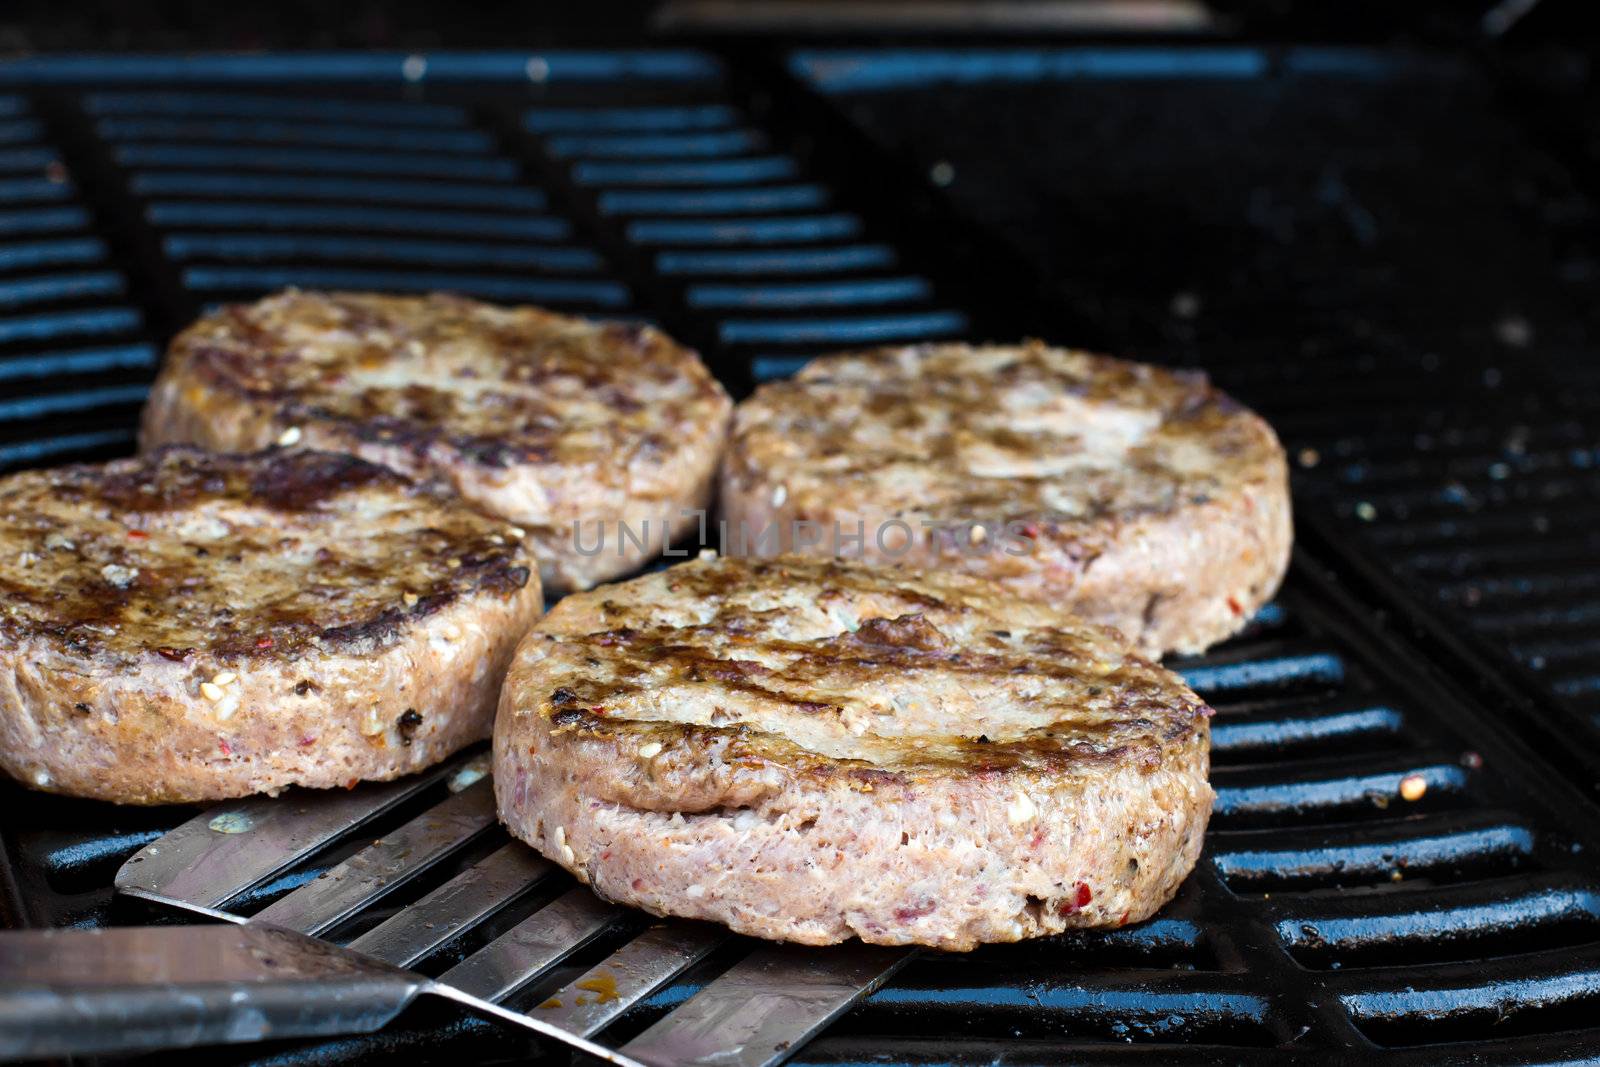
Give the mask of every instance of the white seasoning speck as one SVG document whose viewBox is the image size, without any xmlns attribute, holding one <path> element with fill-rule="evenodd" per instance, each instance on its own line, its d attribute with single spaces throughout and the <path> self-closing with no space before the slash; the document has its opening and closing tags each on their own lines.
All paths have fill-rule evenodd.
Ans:
<svg viewBox="0 0 1600 1067">
<path fill-rule="evenodd" d="M 662 744 L 658 742 L 650 742 L 638 748 L 638 755 L 643 758 L 648 759 L 652 758 L 659 754 L 663 748 Z"/>
<path fill-rule="evenodd" d="M 215 675 L 211 680 L 215 685 L 225 687 L 237 680 L 237 673 L 230 671 L 222 671 Z"/>
<path fill-rule="evenodd" d="M 416 594 L 409 592 L 403 592 L 401 597 L 403 604 L 407 607 L 412 607 L 416 605 L 419 599 Z"/>
<path fill-rule="evenodd" d="M 988 535 L 985 527 L 980 524 L 976 524 L 970 528 L 969 537 L 970 544 L 977 545 L 981 544 L 986 540 Z"/>
<path fill-rule="evenodd" d="M 200 691 L 205 698 L 213 702 L 220 701 L 225 694 L 223 689 L 212 681 L 205 681 L 200 684 Z"/>
<path fill-rule="evenodd" d="M 774 488 L 771 497 L 771 505 L 775 508 L 783 506 L 788 497 L 787 486 L 780 484 Z"/>
<path fill-rule="evenodd" d="M 704 548 L 699 551 L 697 558 L 703 562 L 708 562 L 716 560 L 719 556 L 717 550 L 712 548 Z"/>
<path fill-rule="evenodd" d="M 1012 803 L 1008 806 L 1007 813 L 1008 821 L 1013 825 L 1020 825 L 1029 821 L 1037 816 L 1037 808 L 1033 801 L 1025 792 L 1018 790 Z"/>
<path fill-rule="evenodd" d="M 508 532 L 514 539 L 521 540 L 527 537 L 527 532 L 523 528 L 516 526 L 512 526 L 508 528 Z"/>
<path fill-rule="evenodd" d="M 286 428 L 276 439 L 277 444 L 282 447 L 290 447 L 298 443 L 302 437 L 302 431 L 298 426 Z"/>
<path fill-rule="evenodd" d="M 222 700 L 216 704 L 215 713 L 217 718 L 224 721 L 232 717 L 238 709 L 240 702 L 239 694 L 235 691 L 226 693 Z"/>
<path fill-rule="evenodd" d="M 685 892 L 686 896 L 695 899 L 702 898 L 705 894 L 705 887 L 697 884 L 686 888 Z"/>
<path fill-rule="evenodd" d="M 51 775 L 45 770 L 41 769 L 35 773 L 33 777 L 36 785 L 42 788 L 49 787 L 52 783 Z"/>
<path fill-rule="evenodd" d="M 138 569 L 116 564 L 107 564 L 101 568 L 102 576 L 108 584 L 120 589 L 125 589 L 132 585 L 139 573 Z"/>
</svg>

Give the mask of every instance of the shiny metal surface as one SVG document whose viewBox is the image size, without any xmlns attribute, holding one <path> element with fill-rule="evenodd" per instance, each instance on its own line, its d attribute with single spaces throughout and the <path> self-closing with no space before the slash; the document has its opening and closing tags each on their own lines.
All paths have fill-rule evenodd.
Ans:
<svg viewBox="0 0 1600 1067">
<path fill-rule="evenodd" d="M 495 824 L 496 816 L 491 782 L 487 778 L 452 796 L 260 912 L 255 920 L 313 934 L 324 932 L 466 845 Z"/>
<path fill-rule="evenodd" d="M 120 892 L 230 918 L 220 907 L 232 898 L 293 865 L 303 857 L 344 837 L 444 778 L 486 758 L 481 754 L 449 762 L 414 778 L 343 792 L 298 791 L 281 798 L 255 797 L 209 809 L 137 852 L 117 873 L 114 886 Z"/>
<path fill-rule="evenodd" d="M 502 999 L 524 986 L 604 932 L 627 920 L 629 913 L 603 902 L 584 888 L 570 890 L 440 976 L 440 983 L 490 1001 Z"/>
<path fill-rule="evenodd" d="M 765 1067 L 782 1062 L 806 1040 L 875 989 L 915 954 L 912 950 L 851 944 L 822 950 L 790 946 L 761 948 L 711 983 L 668 1016 L 622 1047 L 621 1054 L 651 1067 L 700 1064 L 722 1067 Z"/>
<path fill-rule="evenodd" d="M 635 1005 L 734 936 L 723 927 L 694 923 L 662 923 L 652 927 L 529 1010 L 537 1018 L 579 1035 L 593 1036 Z"/>
<path fill-rule="evenodd" d="M 6 932 L 0 935 L 0 1059 L 23 1059 L 154 1048 L 352 1033 L 377 1029 L 401 1011 L 425 986 L 425 980 L 393 967 L 294 932 L 253 924 Z"/>
<path fill-rule="evenodd" d="M 350 943 L 348 948 L 400 966 L 409 966 L 468 930 L 556 871 L 555 867 L 518 841 L 502 848 Z"/>
<path fill-rule="evenodd" d="M 764 1065 L 779 1061 L 891 974 L 910 953 L 854 947 L 827 950 L 765 949 L 744 960 L 622 1051 L 587 1041 L 732 937 L 722 927 L 658 922 L 524 1014 L 498 1006 L 591 942 L 630 923 L 634 913 L 605 903 L 579 886 L 543 906 L 430 983 L 412 975 L 419 988 L 619 1063 L 721 1062 Z M 260 924 L 307 934 L 324 934 L 494 827 L 493 787 L 468 761 L 413 782 L 295 798 L 292 804 L 264 799 L 212 809 L 147 847 L 118 873 L 117 885 L 126 892 L 241 922 L 219 906 L 316 852 L 448 775 L 456 792 L 250 918 L 245 930 Z M 393 966 L 412 966 L 512 902 L 559 869 L 515 841 L 495 851 L 351 942 L 350 949 Z M 188 989 L 159 984 L 139 991 L 141 1009 L 159 1015 L 161 998 L 187 1000 L 213 1026 Z M 169 1028 L 148 1040 L 174 1046 L 206 1039 Z M 336 1010 L 318 1033 L 355 1032 L 347 1013 Z M 194 889 L 195 901 L 171 895 Z M 356 820 L 350 827 L 337 826 L 339 816 Z"/>
</svg>

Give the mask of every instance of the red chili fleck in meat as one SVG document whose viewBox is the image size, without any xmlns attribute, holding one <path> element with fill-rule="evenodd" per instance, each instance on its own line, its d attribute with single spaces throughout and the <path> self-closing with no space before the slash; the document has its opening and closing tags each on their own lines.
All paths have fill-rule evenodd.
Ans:
<svg viewBox="0 0 1600 1067">
<path fill-rule="evenodd" d="M 265 636 L 256 641 L 256 649 L 269 649 L 274 646 L 275 640 L 270 636 Z"/>
<path fill-rule="evenodd" d="M 1242 607 L 1235 597 L 1229 596 L 1227 599 L 1227 604 L 1235 616 L 1242 616 L 1244 612 Z"/>
<path fill-rule="evenodd" d="M 1066 900 L 1058 907 L 1058 914 L 1065 916 L 1076 913 L 1092 901 L 1092 893 L 1087 883 L 1079 882 L 1075 888 L 1075 898 Z"/>
<path fill-rule="evenodd" d="M 602 716 L 606 714 L 604 707 L 596 706 L 589 709 L 592 714 Z"/>
<path fill-rule="evenodd" d="M 633 889 L 637 891 L 641 891 L 645 889 L 645 884 L 641 878 L 635 878 L 631 884 Z"/>
<path fill-rule="evenodd" d="M 1037 524 L 1031 522 L 1021 525 L 1019 531 L 1022 536 L 1032 539 L 1037 537 L 1039 533 L 1039 528 Z"/>
<path fill-rule="evenodd" d="M 1118 926 L 1124 926 L 1128 923 L 1130 912 L 1125 911 L 1121 916 L 1118 922 Z"/>
<path fill-rule="evenodd" d="M 224 756 L 231 756 L 232 750 L 226 739 L 219 739 L 219 748 Z"/>
<path fill-rule="evenodd" d="M 166 659 L 180 662 L 185 659 L 192 649 L 178 649 L 166 647 L 156 648 L 157 653 Z"/>
<path fill-rule="evenodd" d="M 129 529 L 127 532 L 127 537 L 134 540 L 146 540 L 150 536 L 146 532 L 135 529 Z"/>
<path fill-rule="evenodd" d="M 316 736 L 309 735 L 301 738 L 298 744 L 302 747 L 307 747 L 315 743 L 317 739 Z"/>
</svg>

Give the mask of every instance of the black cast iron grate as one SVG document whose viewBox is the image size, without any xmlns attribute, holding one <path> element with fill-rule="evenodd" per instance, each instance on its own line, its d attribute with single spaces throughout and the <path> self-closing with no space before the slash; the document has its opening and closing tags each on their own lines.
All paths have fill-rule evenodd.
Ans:
<svg viewBox="0 0 1600 1067">
<path fill-rule="evenodd" d="M 1016 334 L 1017 320 L 925 247 L 966 240 L 954 230 L 928 237 L 797 137 L 781 98 L 702 53 L 659 53 L 117 60 L 92 66 L 40 59 L 0 67 L 8 88 L 0 163 L 19 176 L 0 181 L 0 301 L 0 461 L 12 466 L 124 452 L 159 341 L 201 308 L 289 284 L 446 288 L 600 314 L 650 317 L 700 345 L 736 391 L 821 349 L 905 338 Z M 1126 931 L 920 959 L 798 1055 L 801 1062 L 1058 1062 L 1063 1058 L 1243 1062 L 1288 1054 L 1331 1064 L 1358 1054 L 1405 1062 L 1475 1054 L 1526 1062 L 1580 1058 L 1600 1040 L 1600 903 L 1593 806 L 1528 753 L 1511 728 L 1357 609 L 1315 561 L 1303 556 L 1284 598 L 1241 639 L 1182 669 L 1215 704 L 1218 808 L 1206 858 L 1175 903 L 1155 921 Z M 89 925 L 148 917 L 108 898 L 107 883 L 121 860 L 190 813 L 122 810 L 30 795 L 7 785 L 0 795 L 0 836 L 14 922 Z M 514 1059 L 530 1051 L 520 1039 L 473 1019 L 418 1017 L 378 1038 L 184 1057 L 195 1062 L 358 1063 L 401 1052 L 412 1060 Z M 644 1027 L 727 964 L 717 957 L 632 1012 L 614 1036 Z M 318 872 L 297 870 L 259 892 L 261 905 Z M 1398 783 L 1415 775 L 1426 785 L 1420 801 L 1402 800 Z"/>
</svg>

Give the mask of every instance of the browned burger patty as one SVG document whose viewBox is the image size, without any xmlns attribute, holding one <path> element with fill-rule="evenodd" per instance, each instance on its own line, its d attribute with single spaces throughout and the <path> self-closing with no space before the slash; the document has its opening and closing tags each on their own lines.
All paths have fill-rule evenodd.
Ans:
<svg viewBox="0 0 1600 1067">
<path fill-rule="evenodd" d="M 563 592 L 632 571 L 698 522 L 684 510 L 706 508 L 732 405 L 696 355 L 650 327 L 590 322 L 529 307 L 503 308 L 446 295 L 415 297 L 286 291 L 249 306 L 230 306 L 202 319 L 175 338 L 145 410 L 140 438 L 145 447 L 187 441 L 224 451 L 249 451 L 279 444 L 349 452 L 418 477 L 443 478 L 468 500 L 529 530 L 547 590 Z M 574 543 L 574 523 L 581 523 L 582 542 Z"/>
<path fill-rule="evenodd" d="M 1210 709 L 1174 675 L 1129 652 L 1108 632 L 981 580 L 790 556 L 771 561 L 703 560 L 564 600 L 521 643 L 503 691 L 495 732 L 495 780 L 501 816 L 509 829 L 605 896 L 659 913 L 715 920 L 747 934 L 817 944 L 849 939 L 962 950 L 1080 927 L 1115 926 L 1144 919 L 1169 900 L 1198 857 L 1213 795 L 1207 783 Z"/>
<path fill-rule="evenodd" d="M 516 642 L 542 609 L 534 561 L 504 523 L 469 508 L 452 494 L 346 455 L 293 451 L 230 457 L 171 447 L 142 458 L 18 474 L 0 480 L 0 769 L 39 789 L 128 803 L 199 801 L 281 790 L 292 784 L 330 788 L 414 772 L 489 734 L 497 691 Z"/>
<path fill-rule="evenodd" d="M 1286 569 L 1292 537 L 1286 458 L 1270 426 L 1196 375 L 1029 343 L 1022 346 L 923 345 L 824 357 L 811 362 L 792 380 L 765 385 L 738 407 L 721 483 L 731 551 L 761 554 L 787 550 L 842 554 L 926 568 L 957 568 L 998 580 L 1017 593 L 1062 606 L 1122 632 L 1146 655 L 1199 651 L 1237 631 L 1275 591 Z"/>
</svg>

